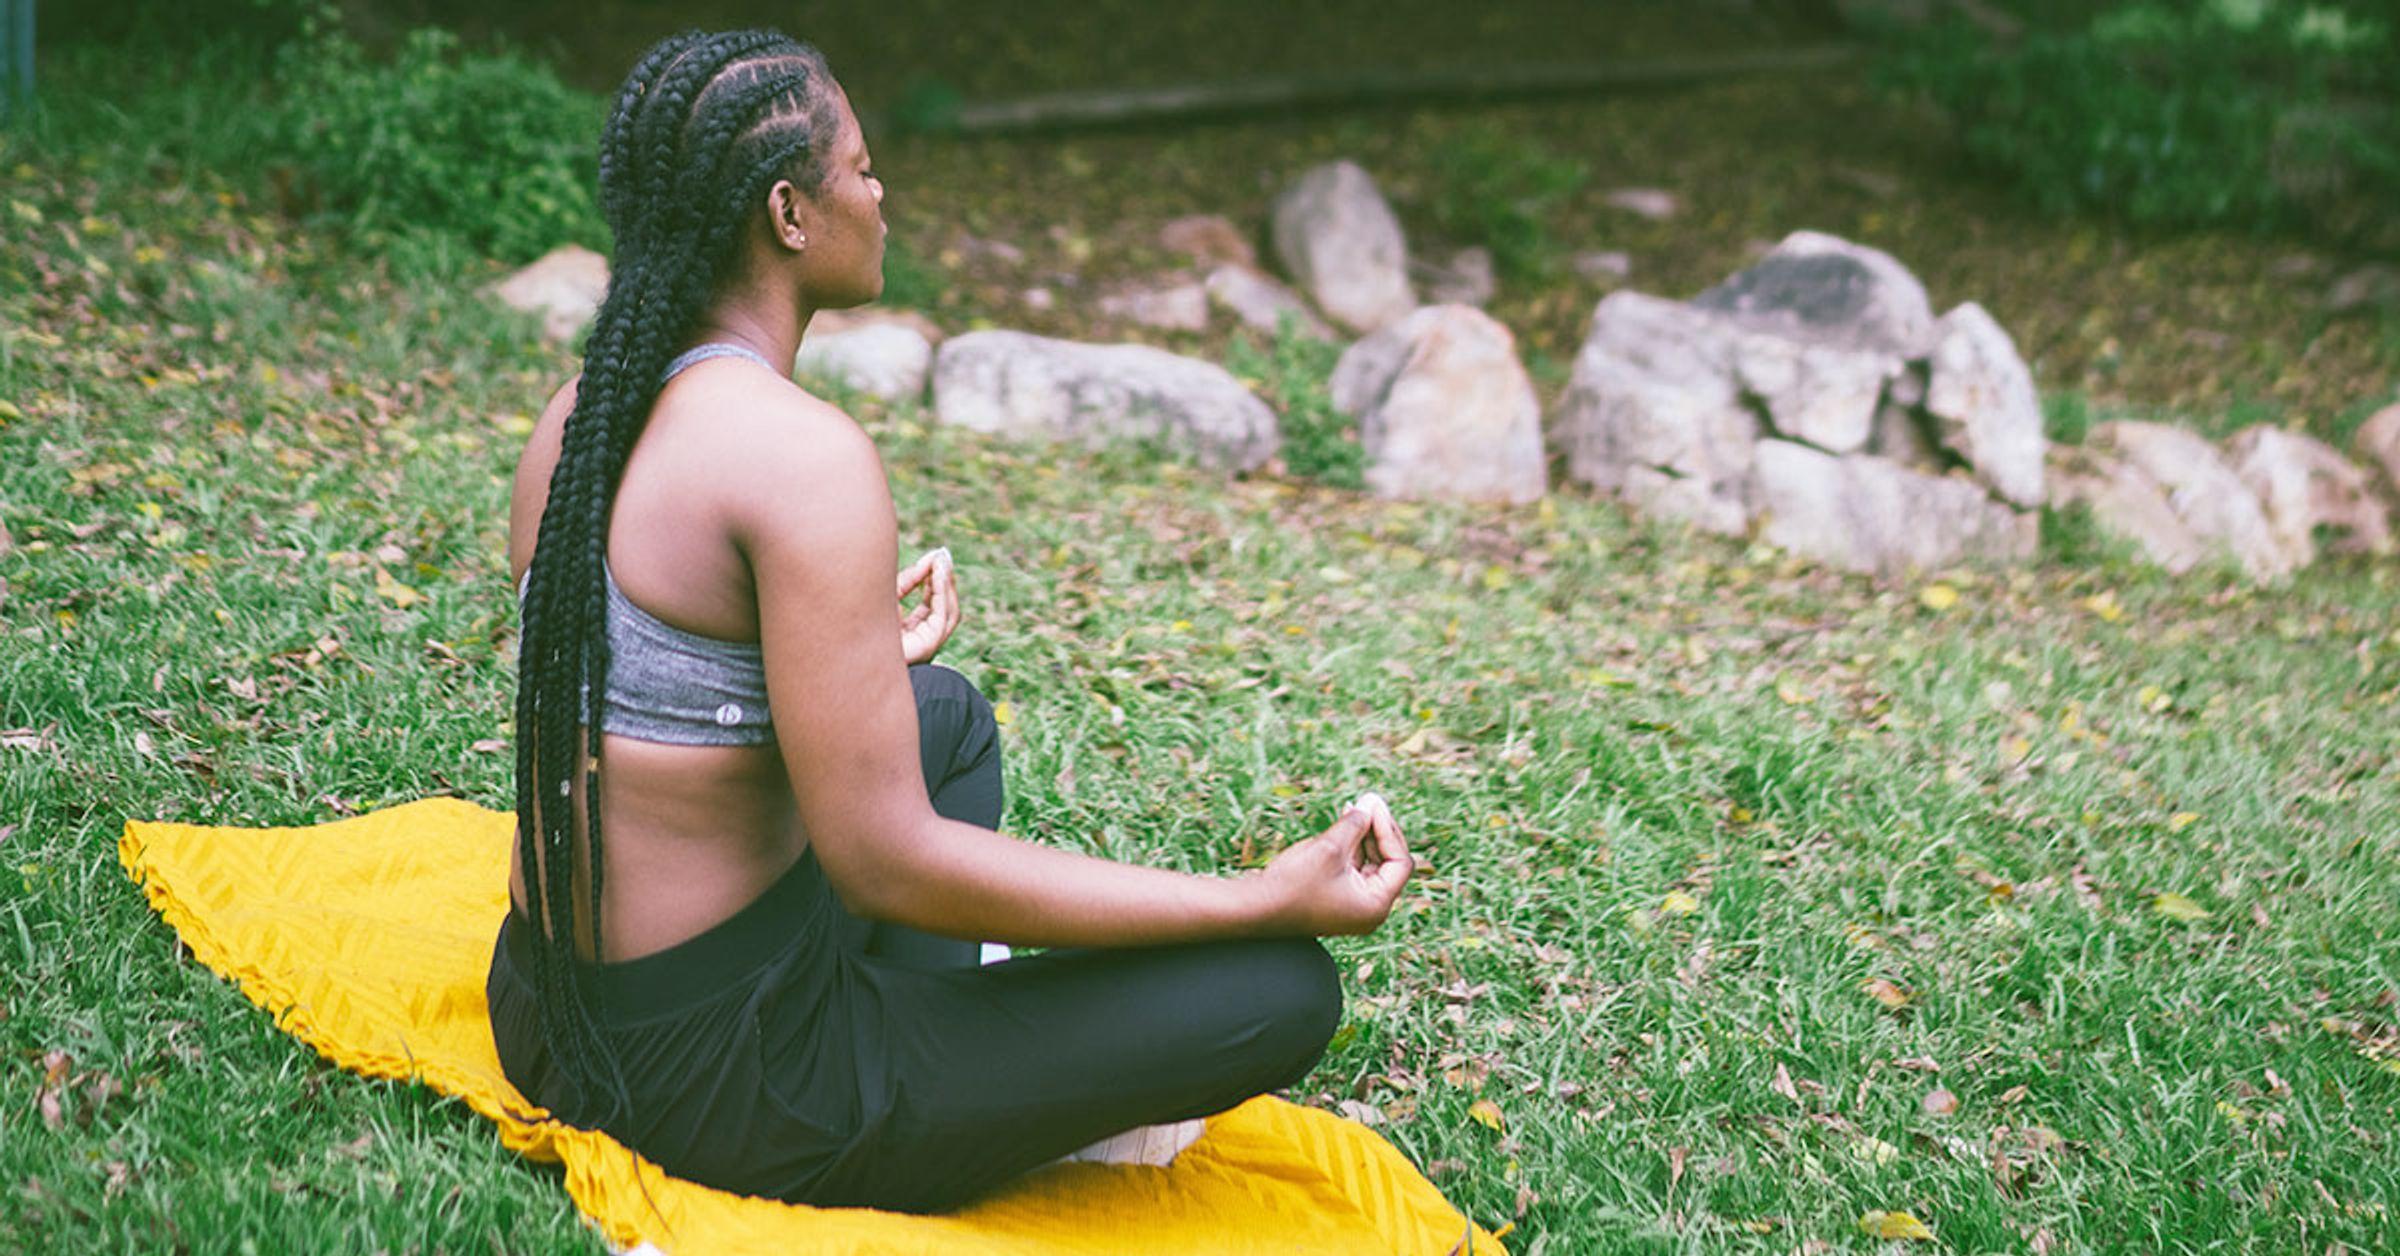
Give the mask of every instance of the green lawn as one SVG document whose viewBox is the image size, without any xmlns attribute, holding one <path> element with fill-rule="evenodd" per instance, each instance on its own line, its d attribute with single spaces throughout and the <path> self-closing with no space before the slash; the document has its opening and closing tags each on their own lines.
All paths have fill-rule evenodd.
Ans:
<svg viewBox="0 0 2400 1256">
<path fill-rule="evenodd" d="M 2400 1210 L 2400 941 L 2400 596 L 2393 567 L 2326 565 L 2271 593 L 2207 574 L 2173 581 L 2063 543 L 2040 569 L 1898 586 L 1811 570 L 1771 552 L 1633 524 L 1617 507 L 1571 490 L 1528 510 L 1413 507 L 1271 478 L 1233 484 L 1136 459 L 1004 446 L 936 428 L 921 410 L 858 405 L 890 464 L 906 549 L 952 547 L 969 615 L 945 656 L 1005 703 L 1010 832 L 1119 859 L 1225 872 L 1325 823 L 1359 789 L 1384 791 L 1435 868 L 1378 935 L 1333 941 L 1350 1000 L 1334 1048 L 1296 1098 L 1327 1107 L 1355 1098 L 1461 1208 L 1526 1252 L 1872 1250 L 1862 1214 L 1905 1210 L 1953 1251 L 2384 1250 Z M 0 146 L 0 1091 L 0 1251 L 594 1251 L 553 1171 L 518 1162 L 458 1103 L 332 1070 L 179 950 L 114 858 L 127 817 L 289 825 L 436 793 L 507 806 L 512 614 L 502 550 L 506 476 L 529 415 L 574 362 L 474 296 L 474 280 L 406 274 L 286 224 L 205 170 L 144 181 L 142 154 L 62 159 Z"/>
</svg>

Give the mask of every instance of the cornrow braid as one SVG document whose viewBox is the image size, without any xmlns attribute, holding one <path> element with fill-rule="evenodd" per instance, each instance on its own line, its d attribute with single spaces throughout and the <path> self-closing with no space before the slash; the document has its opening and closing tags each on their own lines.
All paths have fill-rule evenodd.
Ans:
<svg viewBox="0 0 2400 1256">
<path fill-rule="evenodd" d="M 556 1062 L 576 1088 L 582 1118 L 601 1128 L 631 1117 L 631 1097 L 604 1025 L 608 1008 L 577 959 L 585 943 L 597 963 L 605 957 L 602 909 L 606 862 L 599 801 L 606 687 L 611 661 L 606 629 L 606 540 L 618 482 L 662 384 L 664 369 L 724 279 L 744 222 L 775 177 L 787 177 L 814 193 L 824 185 L 822 156 L 840 122 L 830 74 L 816 49 L 767 30 L 707 34 L 686 31 L 645 51 L 618 92 L 601 140 L 601 199 L 616 251 L 606 296 L 585 343 L 583 370 L 540 521 L 523 605 L 517 701 L 518 852 L 531 915 L 542 924 L 544 943 L 536 981 L 542 1028 Z M 585 804 L 579 825 L 571 799 L 579 777 Z"/>
</svg>

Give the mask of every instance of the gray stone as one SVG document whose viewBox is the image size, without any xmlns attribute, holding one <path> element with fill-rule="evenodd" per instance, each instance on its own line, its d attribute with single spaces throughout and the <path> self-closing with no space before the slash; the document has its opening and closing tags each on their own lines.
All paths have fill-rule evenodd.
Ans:
<svg viewBox="0 0 2400 1256">
<path fill-rule="evenodd" d="M 1898 355 L 1794 337 L 1726 322 L 1717 334 L 1728 342 L 1735 381 L 1743 393 L 1762 407 L 1776 432 L 1837 454 L 1862 450 L 1872 433 L 1875 414 L 1888 382 L 1906 365 Z"/>
<path fill-rule="evenodd" d="M 1272 213 L 1273 245 L 1286 270 L 1332 320 L 1360 333 L 1371 332 L 1408 314 L 1418 304 L 1407 279 L 1407 248 L 1400 224 L 1369 175 L 1353 162 L 1339 161 L 1311 169 L 1277 197 Z"/>
<path fill-rule="evenodd" d="M 1630 278 L 1634 264 L 1629 253 L 1615 250 L 1595 250 L 1576 253 L 1571 262 L 1572 268 L 1579 277 L 1595 282 L 1614 283 Z"/>
<path fill-rule="evenodd" d="M 2179 575 L 2209 556 L 2213 548 L 2176 513 L 2165 489 L 2146 473 L 2115 456 L 2086 446 L 2052 446 L 2047 461 L 2046 485 L 2050 503 L 2055 508 L 2085 507 L 2102 530 L 2136 545 L 2151 562 Z"/>
<path fill-rule="evenodd" d="M 2262 424 L 2237 433 L 2226 442 L 2226 455 L 2236 475 L 2255 493 L 2279 542 L 2291 552 L 2314 558 L 2318 528 L 2332 532 L 2338 553 L 2386 553 L 2392 546 L 2387 508 L 2375 497 L 2370 474 L 2315 438 Z"/>
<path fill-rule="evenodd" d="M 2030 371 L 2019 356 L 2010 337 L 1980 305 L 1969 301 L 1948 312 L 1935 327 L 1924 400 L 1925 409 L 1938 421 L 1939 442 L 1955 453 L 1996 493 L 2021 507 L 2037 507 L 2044 501 L 2043 472 L 2047 446 L 2039 400 Z"/>
<path fill-rule="evenodd" d="M 2354 447 L 2361 457 L 2382 471 L 2384 492 L 2389 495 L 2400 496 L 2400 402 L 2380 409 L 2359 428 L 2354 440 Z"/>
<path fill-rule="evenodd" d="M 2208 441 L 2184 429 L 2153 423 L 2119 420 L 2094 427 L 2087 445 L 2140 471 L 2163 492 L 2175 515 L 2203 545 L 2232 557 L 2254 580 L 2278 580 L 2306 562 L 2309 555 L 2288 544 L 2269 524 L 2259 500 Z"/>
<path fill-rule="evenodd" d="M 1159 243 L 1169 251 L 1182 253 L 1203 264 L 1220 263 L 1254 267 L 1257 261 L 1254 249 L 1246 234 L 1231 221 L 1221 215 L 1204 214 L 1181 217 L 1166 223 L 1160 230 Z"/>
<path fill-rule="evenodd" d="M 1371 492 L 1387 498 L 1532 502 L 1545 493 L 1546 476 L 1538 400 L 1507 328 L 1469 305 L 1430 305 L 1353 345 L 1340 359 L 1329 383 L 1335 407 L 1358 420 L 1361 440 L 1369 461 L 1364 477 Z"/>
<path fill-rule="evenodd" d="M 1666 496 L 1656 477 L 1693 481 L 1671 495 L 1681 506 L 1674 515 L 1722 531 L 1738 531 L 1749 513 L 1751 448 L 1762 432 L 1733 381 L 1729 346 L 1712 317 L 1684 304 L 1627 290 L 1599 301 L 1552 426 L 1571 478 L 1614 493 L 1626 493 L 1634 467 L 1655 474 L 1635 477 L 1652 500 Z"/>
<path fill-rule="evenodd" d="M 1611 207 L 1626 211 L 1653 221 L 1663 221 L 1675 216 L 1680 211 L 1680 201 L 1674 194 L 1663 189 L 1644 187 L 1630 187 L 1613 190 L 1605 194 L 1604 203 Z"/>
<path fill-rule="evenodd" d="M 1281 446 L 1274 412 L 1234 377 L 1216 365 L 1141 345 L 1092 345 L 996 329 L 965 334 L 946 341 L 936 358 L 932 388 L 939 422 L 1013 438 L 1072 441 L 1092 448 L 1118 441 L 1155 441 L 1208 467 L 1248 471 L 1265 464 Z"/>
<path fill-rule="evenodd" d="M 1948 467 L 1943 454 L 1927 433 L 1925 420 L 1919 411 L 1888 396 L 1877 411 L 1873 433 L 1865 451 L 1914 469 L 1939 474 Z"/>
<path fill-rule="evenodd" d="M 1872 455 L 1837 457 L 1790 441 L 1762 440 L 1755 449 L 1758 504 L 1765 521 L 1762 536 L 1774 545 L 1850 570 L 1897 576 L 1973 562 L 2020 562 L 2032 556 L 2037 541 L 2038 518 L 1993 500 L 1974 482 L 1957 477 L 1930 475 Z"/>
<path fill-rule="evenodd" d="M 568 341 L 590 321 L 605 298 L 610 275 L 607 259 L 579 245 L 566 245 L 553 250 L 490 288 L 489 293 L 511 308 L 541 314 L 543 335 L 554 341 Z"/>
<path fill-rule="evenodd" d="M 794 362 L 794 373 L 831 381 L 888 400 L 911 400 L 923 397 L 934 346 L 918 330 L 899 321 L 866 323 L 828 334 L 810 333 L 804 339 Z"/>
<path fill-rule="evenodd" d="M 1800 230 L 1786 237 L 1759 261 L 1694 299 L 1695 306 L 1727 314 L 1750 326 L 1800 339 L 1881 352 L 1900 358 L 1921 356 L 1931 337 L 1934 319 L 1922 284 L 1889 254 L 1820 233 Z"/>
<path fill-rule="evenodd" d="M 1098 303 L 1099 311 L 1106 317 L 1125 320 L 1158 330 L 1204 332 L 1208 323 L 1208 297 L 1201 283 L 1187 282 L 1163 286 L 1130 288 L 1103 296 Z"/>
<path fill-rule="evenodd" d="M 1299 334 L 1323 340 L 1338 339 L 1337 333 L 1321 319 L 1294 293 L 1263 273 L 1244 265 L 1226 264 L 1211 271 L 1203 284 L 1211 302 L 1229 311 L 1246 326 L 1271 334 L 1277 333 L 1282 318 L 1290 316 Z"/>
</svg>

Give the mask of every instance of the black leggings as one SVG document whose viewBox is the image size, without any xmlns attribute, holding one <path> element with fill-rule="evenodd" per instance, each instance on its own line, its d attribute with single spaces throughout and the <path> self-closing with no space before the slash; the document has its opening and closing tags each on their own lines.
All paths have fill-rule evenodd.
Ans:
<svg viewBox="0 0 2400 1256">
<path fill-rule="evenodd" d="M 646 958 L 582 968 L 602 996 L 604 1033 L 623 1067 L 634 1110 L 603 1128 L 674 1174 L 731 1191 L 816 1204 L 925 1212 L 952 1209 L 1028 1170 L 1127 1128 L 1219 1113 L 1253 1096 L 1298 1083 L 1317 1063 L 1340 1017 L 1341 995 L 1334 963 L 1315 939 L 1293 938 L 1118 949 L 1064 948 L 980 966 L 978 941 L 939 937 L 848 913 L 824 877 L 811 849 L 759 899 L 702 935 Z M 989 704 L 962 675 L 944 667 L 912 667 L 925 778 L 936 810 L 950 818 L 995 827 L 1001 815 L 1000 750 Z M 486 995 L 504 1072 L 527 1097 L 571 1124 L 595 1109 L 555 1067 L 540 1032 L 533 982 L 539 933 L 513 910 L 499 933 Z"/>
</svg>

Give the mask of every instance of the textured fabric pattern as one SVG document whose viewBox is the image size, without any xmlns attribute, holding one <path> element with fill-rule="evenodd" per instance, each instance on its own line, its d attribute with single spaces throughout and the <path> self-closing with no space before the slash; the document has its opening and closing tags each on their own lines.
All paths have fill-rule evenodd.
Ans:
<svg viewBox="0 0 2400 1256">
<path fill-rule="evenodd" d="M 1207 1121 L 1205 1134 L 1165 1167 L 1069 1163 L 1042 1169 L 959 1213 L 924 1217 L 862 1209 L 821 1209 L 735 1195 L 672 1178 L 605 1135 L 563 1125 L 523 1099 L 501 1074 L 482 994 L 492 939 L 507 908 L 506 871 L 514 817 L 453 799 L 429 799 L 311 828 L 251 829 L 129 822 L 120 843 L 121 861 L 200 962 L 235 982 L 282 1027 L 340 1066 L 373 1077 L 422 1080 L 495 1122 L 503 1144 L 536 1160 L 564 1162 L 566 1190 L 613 1245 L 650 1242 L 666 1253 L 1189 1253 L 1503 1253 L 1500 1244 L 1453 1209 L 1396 1149 L 1364 1126 L 1264 1095 Z"/>
</svg>

